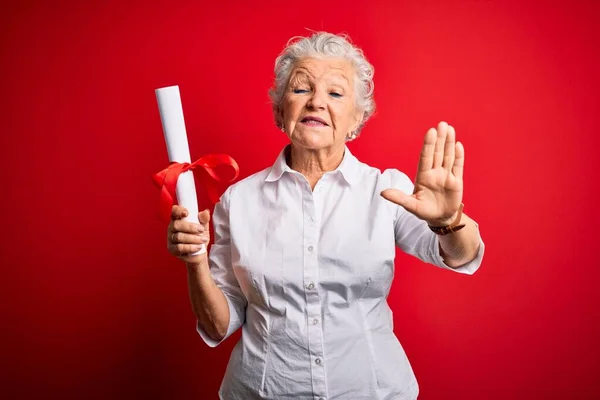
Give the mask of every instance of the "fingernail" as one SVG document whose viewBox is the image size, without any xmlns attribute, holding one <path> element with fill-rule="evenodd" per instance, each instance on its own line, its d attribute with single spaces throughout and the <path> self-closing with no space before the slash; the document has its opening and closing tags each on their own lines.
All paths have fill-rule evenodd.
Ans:
<svg viewBox="0 0 600 400">
<path fill-rule="evenodd" d="M 197 228 L 198 232 L 204 232 L 204 227 L 201 225 L 197 225 Z"/>
<path fill-rule="evenodd" d="M 209 239 L 207 237 L 203 236 L 202 235 L 201 240 L 206 243 L 206 241 L 207 243 Z"/>
</svg>

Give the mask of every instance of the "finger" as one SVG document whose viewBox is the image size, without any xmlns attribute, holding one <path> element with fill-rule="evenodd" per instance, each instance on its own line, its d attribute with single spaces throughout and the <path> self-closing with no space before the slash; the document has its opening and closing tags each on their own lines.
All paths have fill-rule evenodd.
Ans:
<svg viewBox="0 0 600 400">
<path fill-rule="evenodd" d="M 201 244 L 209 242 L 208 234 L 199 235 L 195 234 L 188 234 L 180 232 L 171 234 L 170 239 L 171 243 L 176 244 Z"/>
<path fill-rule="evenodd" d="M 464 148 L 461 142 L 456 142 L 455 151 L 455 157 L 454 164 L 452 168 L 452 172 L 455 177 L 462 180 L 463 176 L 464 169 L 464 165 L 465 153 Z"/>
<path fill-rule="evenodd" d="M 208 229 L 208 225 L 210 221 L 210 211 L 207 209 L 205 209 L 198 214 L 198 218 L 201 225 L 203 225 L 205 229 Z"/>
<path fill-rule="evenodd" d="M 177 244 L 174 248 L 174 252 L 176 255 L 183 256 L 199 251 L 202 247 L 202 245 L 194 244 Z"/>
<path fill-rule="evenodd" d="M 444 149 L 447 133 L 448 124 L 443 121 L 438 124 L 437 130 L 437 134 L 434 152 L 433 161 L 433 168 L 437 168 L 442 165 L 444 153 Z"/>
<path fill-rule="evenodd" d="M 426 171 L 432 168 L 433 164 L 433 159 L 434 149 L 436 138 L 437 132 L 434 128 L 430 128 L 425 135 L 424 142 L 420 158 L 418 171 Z"/>
<path fill-rule="evenodd" d="M 410 212 L 414 214 L 416 212 L 418 203 L 417 199 L 413 196 L 407 195 L 401 191 L 396 189 L 387 189 L 381 192 L 381 196 L 390 201 L 401 206 Z"/>
<path fill-rule="evenodd" d="M 174 220 L 181 219 L 187 217 L 188 213 L 187 209 L 185 207 L 178 205 L 174 205 L 172 206 L 171 215 L 171 219 Z"/>
<path fill-rule="evenodd" d="M 204 232 L 206 229 L 202 225 L 195 223 L 179 219 L 173 222 L 173 232 L 181 232 L 193 234 L 198 234 Z"/>
<path fill-rule="evenodd" d="M 442 167 L 450 172 L 453 166 L 455 157 L 455 144 L 456 146 L 455 137 L 455 132 L 454 128 L 450 125 L 448 125 L 447 134 L 445 143 L 443 160 Z"/>
</svg>

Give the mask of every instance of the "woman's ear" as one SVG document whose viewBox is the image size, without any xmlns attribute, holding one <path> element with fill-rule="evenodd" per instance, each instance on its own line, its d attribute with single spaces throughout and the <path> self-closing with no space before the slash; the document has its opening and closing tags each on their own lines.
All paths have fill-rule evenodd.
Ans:
<svg viewBox="0 0 600 400">
<path fill-rule="evenodd" d="M 354 122 L 352 126 L 351 127 L 351 132 L 356 132 L 360 126 L 364 118 L 364 112 L 360 110 L 357 110 L 354 115 Z"/>
<path fill-rule="evenodd" d="M 283 115 L 283 111 L 281 107 L 277 107 L 276 112 L 276 122 L 278 127 L 283 131 L 285 131 L 284 120 Z"/>
</svg>

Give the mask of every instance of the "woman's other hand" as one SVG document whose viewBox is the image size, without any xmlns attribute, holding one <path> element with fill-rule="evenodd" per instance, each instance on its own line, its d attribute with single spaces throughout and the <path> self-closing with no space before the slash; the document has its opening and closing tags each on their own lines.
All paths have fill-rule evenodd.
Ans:
<svg viewBox="0 0 600 400">
<path fill-rule="evenodd" d="M 188 210 L 181 206 L 175 204 L 172 208 L 171 221 L 168 227 L 167 236 L 167 246 L 170 253 L 183 261 L 187 264 L 200 264 L 207 263 L 207 252 L 196 255 L 191 254 L 200 250 L 203 244 L 208 247 L 210 236 L 209 224 L 210 220 L 210 213 L 208 209 L 203 211 L 198 214 L 199 224 L 186 221 L 183 219 L 188 216 Z"/>
<path fill-rule="evenodd" d="M 437 128 L 432 128 L 426 133 L 414 186 L 414 191 L 412 195 L 407 195 L 396 189 L 385 189 L 381 194 L 384 198 L 401 206 L 419 218 L 426 221 L 432 226 L 446 226 L 455 220 L 462 201 L 463 193 L 464 148 L 460 142 L 456 142 L 456 137 L 454 128 L 445 122 L 440 122 Z"/>
</svg>

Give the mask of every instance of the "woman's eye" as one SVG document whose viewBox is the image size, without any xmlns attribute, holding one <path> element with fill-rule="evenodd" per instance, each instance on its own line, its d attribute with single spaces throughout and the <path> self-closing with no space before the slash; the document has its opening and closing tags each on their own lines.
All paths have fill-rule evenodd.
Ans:
<svg viewBox="0 0 600 400">
<path fill-rule="evenodd" d="M 309 90 L 301 89 L 294 89 L 293 92 L 297 94 L 301 94 L 309 92 L 307 91 Z"/>
<path fill-rule="evenodd" d="M 341 98 L 342 96 L 342 94 L 335 92 L 330 92 L 330 96 L 334 97 L 335 98 Z"/>
</svg>

